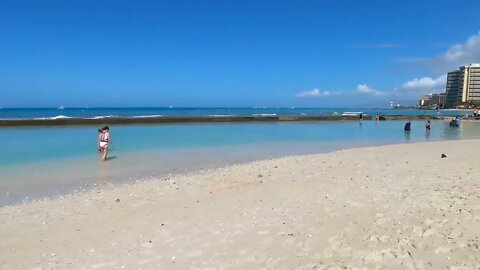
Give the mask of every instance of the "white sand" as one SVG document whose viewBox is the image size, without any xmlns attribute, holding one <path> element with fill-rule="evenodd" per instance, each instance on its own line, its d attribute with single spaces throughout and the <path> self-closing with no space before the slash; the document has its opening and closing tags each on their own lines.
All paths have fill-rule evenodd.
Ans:
<svg viewBox="0 0 480 270">
<path fill-rule="evenodd" d="M 208 172 L 176 177 L 167 181 L 157 181 L 95 191 L 80 195 L 0 208 L 0 269 L 284 269 L 480 269 L 480 141 L 452 141 L 355 149 L 320 155 L 292 157 L 233 166 Z M 443 152 L 448 158 L 439 158 Z"/>
</svg>

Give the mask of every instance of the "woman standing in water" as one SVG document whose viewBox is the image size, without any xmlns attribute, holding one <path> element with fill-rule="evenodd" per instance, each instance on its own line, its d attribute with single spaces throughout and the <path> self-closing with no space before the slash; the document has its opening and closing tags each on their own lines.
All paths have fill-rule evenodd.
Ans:
<svg viewBox="0 0 480 270">
<path fill-rule="evenodd" d="M 107 125 L 100 130 L 98 141 L 99 141 L 98 147 L 100 152 L 102 152 L 102 161 L 106 161 L 107 160 L 108 150 L 108 146 L 110 142 L 111 144 L 111 140 L 109 132 L 109 128 Z"/>
</svg>

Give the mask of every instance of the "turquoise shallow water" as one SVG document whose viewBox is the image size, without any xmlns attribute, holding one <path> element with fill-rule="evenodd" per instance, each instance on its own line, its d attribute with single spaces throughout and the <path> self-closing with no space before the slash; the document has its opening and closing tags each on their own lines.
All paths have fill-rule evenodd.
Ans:
<svg viewBox="0 0 480 270">
<path fill-rule="evenodd" d="M 289 155 L 322 153 L 347 148 L 376 145 L 444 140 L 473 139 L 480 139 L 480 123 L 464 122 L 457 128 L 450 127 L 447 121 L 432 121 L 432 130 L 425 134 L 424 121 L 412 121 L 412 132 L 407 133 L 403 131 L 404 121 L 348 121 L 326 122 L 194 124 L 145 125 L 127 126 L 111 126 L 111 132 L 113 143 L 111 155 L 115 158 L 105 163 L 100 162 L 96 147 L 97 127 L 6 128 L 0 129 L 0 206 L 21 201 L 65 194 L 77 191 L 87 190 L 93 187 L 123 183 L 153 178 L 162 179 L 171 174 L 176 174 L 262 159 L 272 158 Z"/>
<path fill-rule="evenodd" d="M 367 121 L 362 122 L 350 121 L 340 122 L 294 123 L 256 123 L 226 124 L 189 124 L 121 126 L 112 126 L 111 133 L 113 141 L 112 152 L 117 155 L 145 150 L 182 150 L 194 148 L 236 146 L 258 144 L 266 145 L 273 143 L 298 142 L 302 143 L 315 142 L 329 142 L 333 143 L 350 142 L 360 142 L 364 144 L 395 143 L 407 141 L 466 139 L 478 138 L 480 126 L 475 123 L 463 123 L 460 128 L 451 128 L 446 121 L 433 121 L 430 134 L 424 134 L 424 121 L 413 121 L 412 130 L 408 135 L 403 132 L 403 122 L 397 121 L 387 121 L 383 122 Z M 97 156 L 96 145 L 97 127 L 47 127 L 45 128 L 10 128 L 0 129 L 0 167 L 39 161 L 61 159 L 75 157 L 93 157 Z"/>
</svg>

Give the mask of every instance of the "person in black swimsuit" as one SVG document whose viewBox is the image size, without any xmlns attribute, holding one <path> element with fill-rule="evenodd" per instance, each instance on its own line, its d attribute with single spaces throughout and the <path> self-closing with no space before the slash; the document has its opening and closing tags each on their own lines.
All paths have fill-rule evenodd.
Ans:
<svg viewBox="0 0 480 270">
<path fill-rule="evenodd" d="M 427 122 L 425 126 L 426 132 L 430 132 L 431 126 L 430 120 L 427 120 Z"/>
</svg>

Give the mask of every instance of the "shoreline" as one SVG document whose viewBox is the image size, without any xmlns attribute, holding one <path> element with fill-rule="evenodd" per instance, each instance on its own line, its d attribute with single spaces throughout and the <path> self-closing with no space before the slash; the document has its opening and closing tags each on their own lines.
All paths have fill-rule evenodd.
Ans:
<svg viewBox="0 0 480 270">
<path fill-rule="evenodd" d="M 73 126 L 77 125 L 81 126 L 92 125 L 111 125 L 162 124 L 209 123 L 240 123 L 263 122 L 305 122 L 338 121 L 359 121 L 359 116 L 353 115 L 326 115 L 322 116 L 230 116 L 214 117 L 210 116 L 188 117 L 172 117 L 168 116 L 154 117 L 144 117 L 140 118 L 128 117 L 88 118 L 69 118 L 47 119 L 0 119 L 0 128 L 6 127 L 53 126 Z M 428 119 L 435 120 L 441 120 L 450 118 L 454 116 L 440 116 L 418 115 L 413 116 L 401 115 L 382 115 L 383 119 L 380 121 L 399 120 L 424 120 Z M 373 120 L 373 115 L 365 115 L 363 120 Z"/>
<path fill-rule="evenodd" d="M 476 178 L 476 150 L 480 145 L 480 140 L 463 140 L 405 144 L 357 148 L 307 156 L 294 156 L 234 165 L 222 168 L 175 176 L 165 181 L 158 180 L 105 189 L 93 190 L 87 193 L 0 208 L 0 264 L 6 269 L 42 267 L 51 268 L 136 268 L 153 269 L 178 268 L 312 268 L 323 269 L 347 267 L 440 269 L 444 267 L 470 269 L 480 266 L 479 246 L 480 218 L 473 213 L 480 211 L 480 186 Z"/>
<path fill-rule="evenodd" d="M 479 127 L 476 122 L 468 121 L 458 129 L 449 127 L 446 120 L 433 120 L 431 133 L 424 133 L 423 120 L 412 121 L 413 132 L 407 133 L 403 132 L 403 123 L 392 121 L 357 121 L 319 122 L 299 122 L 236 124 L 232 123 L 202 124 L 184 124 L 124 126 L 116 127 L 116 143 L 111 153 L 114 158 L 111 162 L 99 163 L 96 150 L 89 137 L 96 132 L 92 127 L 81 126 L 49 128 L 27 128 L 25 132 L 31 132 L 30 137 L 44 138 L 42 143 L 36 142 L 29 145 L 18 139 L 25 136 L 22 128 L 5 129 L 3 140 L 8 157 L 11 144 L 23 145 L 24 149 L 20 156 L 27 156 L 25 160 L 13 156 L 0 162 L 0 193 L 0 206 L 35 199 L 39 199 L 91 188 L 100 182 L 119 184 L 149 177 L 159 177 L 174 173 L 187 172 L 239 163 L 287 156 L 324 153 L 344 149 L 369 146 L 427 141 L 470 139 L 478 138 Z M 57 152 L 57 141 L 66 140 L 65 146 L 70 147 L 69 152 Z"/>
<path fill-rule="evenodd" d="M 271 152 L 276 148 L 285 148 L 282 144 L 273 144 L 267 147 L 257 146 L 256 144 L 230 147 L 221 147 L 175 150 L 158 152 L 154 150 L 144 151 L 122 155 L 126 160 L 133 161 L 141 159 L 154 160 L 163 166 L 161 170 L 152 170 L 152 161 L 140 167 L 137 163 L 127 163 L 123 162 L 112 164 L 103 164 L 90 157 L 73 157 L 65 159 L 60 162 L 56 160 L 36 161 L 25 164 L 19 164 L 4 168 L 4 174 L 0 179 L 0 190 L 5 189 L 7 193 L 3 200 L 0 196 L 0 207 L 32 203 L 37 201 L 52 200 L 65 196 L 80 195 L 91 191 L 101 186 L 107 186 L 115 188 L 131 184 L 151 181 L 156 178 L 166 179 L 225 168 L 238 165 L 247 165 L 251 163 L 284 158 L 326 154 L 353 149 L 406 144 L 398 141 L 361 144 L 347 144 L 340 147 L 325 148 L 327 143 L 322 144 L 309 142 L 305 143 L 291 142 L 296 150 L 290 152 L 283 150 L 277 153 Z M 23 182 L 36 178 L 35 182 L 26 186 L 21 186 L 13 188 L 1 184 L 1 180 L 13 178 Z M 35 194 L 29 193 L 18 195 L 19 189 L 25 189 L 34 190 Z M 102 173 L 102 165 L 108 165 L 108 172 Z M 221 157 L 221 153 L 229 152 L 229 158 Z M 85 168 L 96 173 L 84 174 Z M 202 162 L 193 157 L 202 155 Z M 69 176 L 74 180 L 66 181 L 62 179 Z M 41 170 L 45 172 L 40 174 L 36 171 Z M 34 172 L 29 174 L 20 171 Z"/>
</svg>

